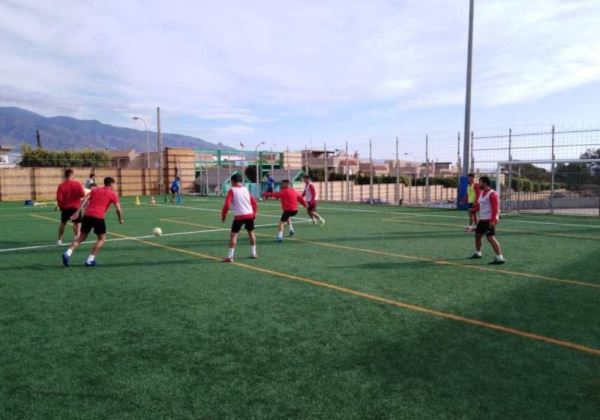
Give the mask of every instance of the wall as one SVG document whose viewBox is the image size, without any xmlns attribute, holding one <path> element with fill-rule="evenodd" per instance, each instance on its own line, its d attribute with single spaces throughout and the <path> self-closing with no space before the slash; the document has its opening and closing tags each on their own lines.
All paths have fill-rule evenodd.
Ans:
<svg viewBox="0 0 600 420">
<path fill-rule="evenodd" d="M 64 169 L 60 168 L 10 168 L 8 169 L 0 169 L 0 201 L 18 201 L 30 199 L 40 201 L 54 200 L 57 187 L 62 181 Z M 115 178 L 117 185 L 116 189 L 120 196 L 154 195 L 158 194 L 158 169 L 150 169 L 138 168 L 130 169 L 108 168 L 94 168 L 98 184 L 102 183 L 103 179 L 108 176 Z M 192 149 L 174 148 L 166 148 L 165 153 L 165 186 L 168 190 L 169 183 L 175 176 L 177 168 L 179 168 L 183 192 L 193 192 L 195 175 L 194 164 L 194 154 Z M 88 178 L 91 168 L 73 168 L 76 179 L 83 183 Z"/>
</svg>

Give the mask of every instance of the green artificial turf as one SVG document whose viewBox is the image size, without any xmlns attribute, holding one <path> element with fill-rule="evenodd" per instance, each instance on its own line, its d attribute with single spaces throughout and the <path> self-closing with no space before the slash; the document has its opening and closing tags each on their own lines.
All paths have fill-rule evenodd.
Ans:
<svg viewBox="0 0 600 420">
<path fill-rule="evenodd" d="M 85 245 L 73 255 L 73 266 L 65 269 L 59 260 L 64 247 L 54 247 L 58 216 L 51 208 L 33 208 L 4 202 L 0 207 L 0 418 L 56 419 L 75 418 L 338 418 L 598 418 L 600 402 L 600 219 L 524 215 L 503 219 L 497 234 L 509 264 L 490 268 L 491 250 L 485 243 L 483 261 L 466 260 L 473 250 L 473 235 L 462 232 L 467 220 L 464 212 L 323 204 L 319 209 L 328 222 L 322 227 L 296 220 L 296 238 L 273 242 L 279 207 L 274 201 L 261 202 L 258 223 L 259 260 L 250 260 L 246 235 L 242 232 L 234 266 L 216 261 L 226 255 L 229 221 L 223 225 L 219 219 L 220 200 L 186 199 L 182 205 L 133 206 L 133 199 L 124 203 L 126 225 L 118 225 L 113 210 L 107 219 L 112 235 L 99 256 L 97 269 L 82 266 L 91 245 Z M 488 326 L 501 326 L 582 346 L 573 348 L 493 329 Z M 448 314 L 486 323 L 479 326 L 448 318 Z M 160 238 L 147 237 L 157 225 L 166 234 Z"/>
</svg>

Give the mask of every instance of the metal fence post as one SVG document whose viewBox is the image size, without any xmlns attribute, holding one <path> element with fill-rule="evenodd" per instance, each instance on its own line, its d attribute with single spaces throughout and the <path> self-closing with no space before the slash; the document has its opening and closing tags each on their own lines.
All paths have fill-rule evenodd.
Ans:
<svg viewBox="0 0 600 420">
<path fill-rule="evenodd" d="M 374 179 L 373 172 L 373 168 L 372 147 L 372 139 L 370 139 L 369 142 L 369 153 L 370 171 L 370 175 L 369 196 L 369 203 L 373 205 L 373 185 Z"/>
<path fill-rule="evenodd" d="M 458 132 L 457 137 L 457 186 L 461 175 L 461 171 L 462 167 L 461 168 L 460 148 L 461 134 L 462 133 Z"/>
<path fill-rule="evenodd" d="M 304 161 L 305 165 L 304 164 L 305 175 L 309 175 L 309 171 L 308 156 L 308 147 L 305 143 L 304 157 Z"/>
<path fill-rule="evenodd" d="M 395 195 L 395 201 L 397 205 L 400 205 L 400 188 L 399 167 L 399 140 L 397 136 L 396 138 L 395 151 L 395 170 L 396 174 Z"/>
<path fill-rule="evenodd" d="M 346 200 L 347 204 L 349 203 L 350 199 L 350 182 L 349 167 L 348 146 L 348 142 L 347 140 L 345 145 L 346 165 Z"/>
<path fill-rule="evenodd" d="M 425 147 L 426 165 L 426 171 L 425 190 L 426 194 L 425 196 L 425 200 L 428 204 L 429 203 L 431 198 L 430 193 L 430 170 L 429 165 L 430 167 L 429 158 L 429 144 L 428 135 L 426 135 Z"/>
<path fill-rule="evenodd" d="M 287 177 L 290 182 L 291 185 L 293 186 L 291 178 L 290 156 L 290 154 L 289 145 L 286 149 L 286 159 L 287 173 Z"/>
<path fill-rule="evenodd" d="M 512 164 L 513 163 L 509 163 L 508 172 L 508 184 L 507 189 L 508 203 L 508 212 L 510 213 L 512 210 Z M 513 161 L 512 160 L 512 129 L 509 129 L 508 148 L 508 158 L 509 162 Z M 498 178 L 497 183 L 501 182 Z M 517 183 L 520 181 L 518 179 Z"/>
<path fill-rule="evenodd" d="M 470 171 L 474 173 L 476 172 L 474 154 L 474 133 L 472 130 L 470 134 L 471 142 L 470 140 L 471 154 L 471 163 L 470 167 L 471 169 Z"/>
<path fill-rule="evenodd" d="M 326 143 L 324 143 L 324 180 L 325 186 L 324 184 L 325 196 L 325 200 L 329 200 L 328 176 L 328 167 L 327 148 Z"/>
<path fill-rule="evenodd" d="M 555 187 L 555 174 L 556 170 L 555 158 L 556 160 L 555 153 L 555 127 L 553 124 L 551 135 L 551 151 L 552 155 L 551 176 L 551 180 L 550 203 L 550 215 L 554 214 L 554 209 Z"/>
</svg>

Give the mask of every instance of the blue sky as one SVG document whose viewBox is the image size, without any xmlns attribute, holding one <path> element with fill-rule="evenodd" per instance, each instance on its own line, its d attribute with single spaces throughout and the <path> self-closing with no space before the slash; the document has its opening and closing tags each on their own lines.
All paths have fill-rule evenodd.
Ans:
<svg viewBox="0 0 600 420">
<path fill-rule="evenodd" d="M 66 115 L 134 127 L 130 117 L 141 114 L 155 128 L 154 107 L 162 106 L 164 131 L 198 136 L 210 141 L 236 145 L 241 141 L 250 146 L 262 141 L 280 148 L 322 143 L 367 142 L 370 137 L 444 131 L 452 134 L 462 129 L 466 54 L 468 0 L 375 0 L 367 1 L 339 0 L 173 1 L 83 1 L 2 0 L 0 7 L 0 105 L 20 106 L 47 115 Z M 476 0 L 473 111 L 473 128 L 557 123 L 562 125 L 597 124 L 600 105 L 600 2 L 591 0 Z"/>
</svg>

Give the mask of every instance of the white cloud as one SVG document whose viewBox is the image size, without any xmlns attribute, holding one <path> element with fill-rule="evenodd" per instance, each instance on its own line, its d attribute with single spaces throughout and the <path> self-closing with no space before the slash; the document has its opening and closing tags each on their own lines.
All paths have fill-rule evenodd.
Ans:
<svg viewBox="0 0 600 420">
<path fill-rule="evenodd" d="M 216 136 L 220 138 L 235 138 L 244 137 L 253 134 L 255 131 L 254 127 L 246 125 L 239 124 L 235 125 L 222 126 L 213 128 L 213 131 Z"/>
<path fill-rule="evenodd" d="M 182 1 L 134 1 L 76 2 L 40 0 L 5 0 L 0 7 L 0 103 L 33 104 L 49 113 L 70 109 L 79 116 L 151 113 L 157 104 L 170 113 L 202 122 L 227 122 L 222 127 L 212 130 L 226 136 L 250 135 L 257 125 L 301 115 L 323 117 L 326 113 L 358 105 L 370 109 L 393 110 L 463 104 L 467 3 L 453 0 L 363 1 L 273 0 L 209 2 Z M 600 2 L 577 0 L 492 0 L 476 2 L 474 104 L 487 107 L 525 102 L 600 80 Z"/>
</svg>

